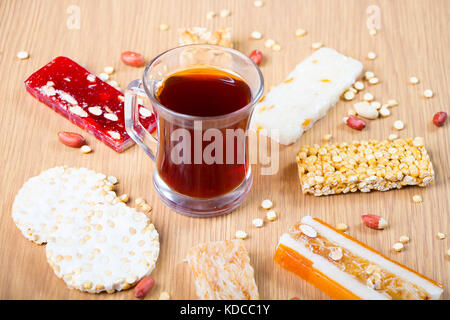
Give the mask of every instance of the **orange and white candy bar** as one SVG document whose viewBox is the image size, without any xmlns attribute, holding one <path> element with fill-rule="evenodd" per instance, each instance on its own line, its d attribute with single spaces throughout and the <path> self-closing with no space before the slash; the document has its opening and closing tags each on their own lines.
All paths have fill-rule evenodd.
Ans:
<svg viewBox="0 0 450 320">
<path fill-rule="evenodd" d="M 286 233 L 281 236 L 274 258 L 284 268 L 295 273 L 315 286 L 334 299 L 357 299 L 370 300 L 393 299 L 402 300 L 425 299 L 439 299 L 443 291 L 442 285 L 392 260 L 350 236 L 340 232 L 317 218 L 306 216 Z"/>
<path fill-rule="evenodd" d="M 190 249 L 186 259 L 192 269 L 195 280 L 196 290 L 197 296 L 203 300 L 254 300 L 259 299 L 259 293 L 254 278 L 254 271 L 251 265 L 247 250 L 242 240 L 225 240 L 200 244 Z"/>
</svg>

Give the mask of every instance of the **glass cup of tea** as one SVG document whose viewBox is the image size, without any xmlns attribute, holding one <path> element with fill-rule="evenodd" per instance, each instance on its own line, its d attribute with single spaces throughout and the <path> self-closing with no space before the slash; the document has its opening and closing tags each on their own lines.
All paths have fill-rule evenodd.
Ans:
<svg viewBox="0 0 450 320">
<path fill-rule="evenodd" d="M 159 196 L 165 204 L 178 213 L 196 217 L 207 217 L 220 215 L 230 212 L 240 205 L 252 187 L 252 176 L 249 158 L 248 133 L 249 122 L 255 103 L 261 98 L 264 88 L 264 80 L 260 70 L 249 57 L 238 51 L 228 48 L 213 45 L 197 44 L 178 47 L 167 51 L 154 58 L 146 68 L 142 80 L 136 80 L 130 83 L 125 93 L 125 124 L 127 132 L 155 163 L 153 175 L 153 184 Z M 156 137 L 148 132 L 139 121 L 139 107 L 143 99 L 149 100 L 157 120 L 157 132 Z"/>
</svg>

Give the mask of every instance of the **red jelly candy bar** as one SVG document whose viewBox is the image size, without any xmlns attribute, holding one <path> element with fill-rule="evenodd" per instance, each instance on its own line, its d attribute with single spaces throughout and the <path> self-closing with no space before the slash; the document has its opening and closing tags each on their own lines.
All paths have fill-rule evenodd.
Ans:
<svg viewBox="0 0 450 320">
<path fill-rule="evenodd" d="M 25 82 L 26 89 L 36 98 L 80 127 L 93 134 L 111 148 L 118 152 L 123 151 L 134 143 L 127 133 L 124 124 L 124 97 L 122 93 L 97 77 L 71 59 L 62 56 L 56 58 L 29 77 Z M 140 122 L 151 133 L 156 127 L 155 114 L 143 106 L 139 105 Z"/>
</svg>

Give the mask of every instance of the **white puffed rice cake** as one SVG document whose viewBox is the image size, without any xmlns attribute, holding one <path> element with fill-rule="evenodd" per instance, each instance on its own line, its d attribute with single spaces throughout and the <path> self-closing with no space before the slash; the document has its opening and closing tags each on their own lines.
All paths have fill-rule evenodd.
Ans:
<svg viewBox="0 0 450 320">
<path fill-rule="evenodd" d="M 110 204 L 97 204 L 89 209 L 85 208 L 78 210 L 76 215 L 62 223 L 58 227 L 50 236 L 46 247 L 47 260 L 57 276 L 65 281 L 69 288 L 76 289 L 91 293 L 98 293 L 104 291 L 111 293 L 132 287 L 141 279 L 151 273 L 155 266 L 159 253 L 159 238 L 158 233 L 145 214 L 137 211 L 123 203 Z"/>
<path fill-rule="evenodd" d="M 73 207 L 78 206 L 101 203 L 112 203 L 117 196 L 113 190 L 112 183 L 108 181 L 106 175 L 84 168 L 72 168 L 60 166 L 49 169 L 36 176 L 29 179 L 21 188 L 15 198 L 12 210 L 12 217 L 15 223 L 26 238 L 38 244 L 42 244 L 46 242 L 49 234 L 57 225 L 71 214 Z"/>
<path fill-rule="evenodd" d="M 349 89 L 362 72 L 363 67 L 361 62 L 341 54 L 331 48 L 321 48 L 299 64 L 295 68 L 282 83 L 275 87 L 256 104 L 251 120 L 250 128 L 277 141 L 282 144 L 287 145 L 291 144 L 299 139 L 303 132 L 311 128 L 316 121 L 325 116 L 329 109 L 334 106 L 345 91 Z"/>
</svg>

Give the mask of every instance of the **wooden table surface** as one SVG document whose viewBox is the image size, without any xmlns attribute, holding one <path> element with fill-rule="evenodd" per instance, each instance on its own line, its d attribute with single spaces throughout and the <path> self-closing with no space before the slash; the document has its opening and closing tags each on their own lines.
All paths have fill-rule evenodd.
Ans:
<svg viewBox="0 0 450 320">
<path fill-rule="evenodd" d="M 444 299 L 450 299 L 450 261 L 445 254 L 450 245 L 449 240 L 436 240 L 437 232 L 450 233 L 450 201 L 449 124 L 437 129 L 431 122 L 434 113 L 443 110 L 449 112 L 450 29 L 450 0 L 369 1 L 361 0 L 265 1 L 265 7 L 255 8 L 252 0 L 139 1 L 73 0 L 52 1 L 2 0 L 0 4 L 0 102 L 0 164 L 0 299 L 133 299 L 132 290 L 109 295 L 92 295 L 68 289 L 62 280 L 57 278 L 46 262 L 45 249 L 26 240 L 15 226 L 10 215 L 15 194 L 26 180 L 55 165 L 83 166 L 117 176 L 120 181 L 118 189 L 134 198 L 142 196 L 155 207 L 150 216 L 161 235 L 161 253 L 153 275 L 157 283 L 148 298 L 156 299 L 162 291 L 168 291 L 176 299 L 196 299 L 192 275 L 182 260 L 188 248 L 200 242 L 233 238 L 237 229 L 247 230 L 249 236 L 246 242 L 262 299 L 287 299 L 297 295 L 300 299 L 328 299 L 319 290 L 275 264 L 272 258 L 279 236 L 304 215 L 316 216 L 333 225 L 344 221 L 349 227 L 348 233 L 392 258 L 446 285 Z M 320 41 L 332 48 L 362 61 L 366 70 L 373 70 L 382 82 L 368 89 L 382 104 L 393 97 L 400 102 L 390 117 L 370 121 L 361 133 L 343 125 L 341 120 L 353 103 L 341 101 L 293 146 L 280 146 L 280 168 L 276 175 L 260 176 L 260 165 L 254 166 L 254 186 L 244 204 L 230 215 L 209 219 L 186 218 L 171 211 L 158 199 L 151 182 L 153 163 L 136 145 L 121 155 L 116 153 L 90 135 L 84 134 L 95 152 L 85 155 L 58 142 L 57 131 L 65 130 L 83 133 L 78 128 L 30 96 L 25 90 L 23 82 L 27 76 L 57 56 L 66 55 L 86 65 L 94 72 L 102 72 L 104 66 L 112 65 L 117 69 L 113 77 L 124 89 L 129 81 L 140 77 L 143 70 L 121 64 L 120 52 L 130 50 L 141 52 L 149 59 L 177 44 L 177 28 L 190 26 L 232 27 L 237 49 L 247 53 L 260 48 L 266 58 L 261 68 L 268 88 L 280 82 L 295 65 L 312 53 L 311 43 Z M 405 129 L 397 133 L 400 137 L 423 136 L 434 165 L 437 182 L 428 188 L 412 187 L 387 192 L 359 193 L 318 198 L 301 194 L 294 157 L 302 144 L 321 143 L 323 134 L 331 133 L 335 142 L 374 138 L 381 139 L 394 132 L 392 125 L 397 118 L 405 121 Z M 252 227 L 252 218 L 265 217 L 259 203 L 265 198 L 273 200 L 279 219 L 259 229 Z M 391 223 L 385 231 L 374 231 L 363 226 L 359 216 L 364 213 L 380 214 Z M 366 22 L 370 15 L 366 10 L 371 5 L 376 5 L 380 14 L 381 28 L 375 37 L 369 35 Z M 283 48 L 279 53 L 264 48 L 264 41 L 249 40 L 249 34 L 256 29 L 266 37 L 275 39 Z M 403 252 L 393 253 L 391 247 L 403 233 L 412 239 Z M 231 9 L 231 17 L 206 19 L 206 12 Z M 80 29 L 69 29 L 67 20 L 80 9 Z M 16 52 L 27 50 L 31 58 L 23 61 L 16 58 Z M 431 88 L 436 96 L 427 100 L 421 96 L 425 88 Z M 407 83 L 410 76 L 417 76 L 421 83 L 413 87 Z M 302 38 L 296 38 L 294 32 L 301 27 L 309 32 Z M 414 204 L 412 198 L 416 194 L 423 195 L 424 203 Z M 369 50 L 378 53 L 374 61 L 366 59 Z M 159 30 L 160 23 L 168 24 L 170 29 L 164 32 Z"/>
</svg>

